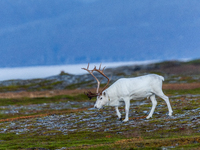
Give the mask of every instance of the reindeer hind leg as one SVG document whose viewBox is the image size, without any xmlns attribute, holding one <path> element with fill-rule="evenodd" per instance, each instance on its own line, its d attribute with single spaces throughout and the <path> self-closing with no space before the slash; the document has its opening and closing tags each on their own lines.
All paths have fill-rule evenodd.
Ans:
<svg viewBox="0 0 200 150">
<path fill-rule="evenodd" d="M 151 118 L 153 114 L 156 107 L 157 103 L 155 96 L 155 94 L 154 94 L 150 96 L 150 100 L 152 101 L 152 106 L 151 110 L 149 114 L 146 118 L 147 119 Z"/>
<path fill-rule="evenodd" d="M 170 115 L 171 117 L 173 112 L 169 101 L 169 99 L 164 93 L 160 95 L 157 95 L 162 98 L 166 103 L 168 108 L 169 113 L 169 117 Z"/>
</svg>

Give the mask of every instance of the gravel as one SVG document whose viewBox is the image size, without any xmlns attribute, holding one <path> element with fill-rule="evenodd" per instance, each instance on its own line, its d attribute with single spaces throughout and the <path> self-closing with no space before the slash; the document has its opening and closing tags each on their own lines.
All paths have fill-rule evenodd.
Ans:
<svg viewBox="0 0 200 150">
<path fill-rule="evenodd" d="M 25 106 L 1 106 L 0 109 L 7 109 L 0 112 L 1 113 L 21 113 L 22 109 L 25 115 L 28 113 L 23 110 L 31 110 L 52 109 L 56 110 L 69 109 L 87 108 L 86 110 L 74 113 L 62 114 L 56 114 L 50 115 L 43 117 L 32 118 L 0 123 L 0 133 L 11 133 L 20 134 L 35 133 L 49 135 L 55 135 L 59 132 L 65 135 L 69 134 L 72 132 L 86 131 L 99 132 L 105 131 L 103 132 L 113 131 L 119 134 L 128 128 L 133 128 L 140 129 L 145 127 L 146 132 L 154 132 L 155 130 L 188 128 L 192 128 L 196 132 L 200 132 L 199 120 L 200 118 L 200 108 L 191 109 L 187 110 L 183 110 L 183 112 L 179 114 L 174 114 L 170 117 L 162 110 L 167 106 L 164 102 L 160 104 L 156 109 L 152 119 L 147 120 L 145 119 L 140 119 L 134 120 L 130 118 L 139 116 L 143 116 L 147 114 L 151 107 L 145 107 L 146 110 L 138 110 L 137 107 L 142 108 L 142 105 L 148 104 L 150 100 L 145 100 L 138 105 L 138 102 L 134 102 L 132 101 L 130 110 L 129 121 L 125 123 L 123 123 L 117 119 L 116 113 L 114 107 L 107 107 L 101 110 L 97 110 L 93 108 L 93 102 L 75 102 L 59 103 L 41 104 Z M 124 107 L 121 107 L 120 110 L 122 112 L 122 116 L 124 116 Z M 172 99 L 172 101 L 178 101 L 178 99 Z M 194 94 L 193 98 L 197 97 Z M 153 125 L 155 128 L 151 129 Z M 47 132 L 49 131 L 55 131 L 53 132 Z"/>
</svg>

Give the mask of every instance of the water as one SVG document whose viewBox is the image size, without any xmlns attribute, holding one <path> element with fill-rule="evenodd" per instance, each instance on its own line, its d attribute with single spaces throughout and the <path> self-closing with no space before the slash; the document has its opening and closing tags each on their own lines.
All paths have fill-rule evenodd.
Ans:
<svg viewBox="0 0 200 150">
<path fill-rule="evenodd" d="M 41 66 L 27 67 L 9 68 L 0 68 L 0 81 L 6 80 L 21 79 L 28 79 L 43 78 L 60 74 L 61 71 L 72 74 L 83 74 L 88 73 L 84 70 L 80 68 L 86 68 L 88 64 L 74 64 L 72 65 L 66 65 L 48 66 Z M 116 67 L 126 65 L 137 65 L 148 64 L 152 63 L 159 62 L 158 60 L 150 60 L 148 61 L 141 61 L 123 62 L 118 62 L 102 63 L 102 67 L 106 66 L 106 68 Z M 92 70 L 94 66 L 98 66 L 97 67 L 101 64 L 99 63 L 92 63 L 91 62 L 90 67 Z"/>
</svg>

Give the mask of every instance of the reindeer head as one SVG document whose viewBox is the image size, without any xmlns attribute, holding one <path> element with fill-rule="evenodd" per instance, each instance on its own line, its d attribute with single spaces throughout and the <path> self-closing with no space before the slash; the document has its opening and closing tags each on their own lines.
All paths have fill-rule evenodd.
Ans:
<svg viewBox="0 0 200 150">
<path fill-rule="evenodd" d="M 104 91 L 107 87 L 109 83 L 110 80 L 103 72 L 105 68 L 105 66 L 101 71 L 101 64 L 99 68 L 100 69 L 96 69 L 96 65 L 93 70 L 89 70 L 89 63 L 87 69 L 85 68 L 81 68 L 87 71 L 96 79 L 97 83 L 97 88 L 96 93 L 92 93 L 91 91 L 88 91 L 88 93 L 85 93 L 88 97 L 90 99 L 94 97 L 97 97 L 97 100 L 94 106 L 95 108 L 99 108 L 99 109 L 103 106 L 108 103 L 108 98 L 106 92 L 107 91 Z M 99 92 L 100 82 L 94 75 L 93 72 L 96 71 L 100 73 L 102 75 L 107 78 L 108 81 L 105 87 Z"/>
</svg>

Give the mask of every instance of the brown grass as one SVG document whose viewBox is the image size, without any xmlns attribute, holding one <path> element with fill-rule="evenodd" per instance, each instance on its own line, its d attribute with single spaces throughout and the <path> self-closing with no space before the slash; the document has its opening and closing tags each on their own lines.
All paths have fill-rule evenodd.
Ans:
<svg viewBox="0 0 200 150">
<path fill-rule="evenodd" d="M 88 90 L 82 89 L 77 89 L 73 90 L 54 90 L 44 91 L 26 92 L 27 91 L 19 92 L 12 92 L 0 93 L 0 98 L 19 98 L 26 97 L 30 98 L 43 97 L 50 97 L 60 95 L 74 95 L 81 94 L 87 91 Z M 176 83 L 172 84 L 165 84 L 163 85 L 163 89 L 179 90 L 184 89 L 191 89 L 200 88 L 200 83 L 185 83 L 177 84 L 179 83 Z M 95 91 L 95 89 L 90 89 L 91 91 Z"/>
<path fill-rule="evenodd" d="M 85 93 L 83 92 L 87 90 L 80 89 L 76 89 L 74 90 L 53 90 L 41 91 L 29 92 L 25 91 L 21 92 L 12 92 L 0 93 L 0 98 L 19 98 L 26 97 L 30 98 L 45 97 L 51 97 L 59 95 L 74 95 L 83 93 Z"/>
<path fill-rule="evenodd" d="M 69 149 L 85 149 L 94 148 L 92 149 L 99 147 L 99 148 L 105 146 L 109 147 L 112 149 L 116 149 L 114 148 L 121 149 L 127 149 L 140 148 L 144 147 L 143 148 L 147 147 L 150 148 L 170 146 L 182 146 L 190 144 L 197 142 L 198 144 L 200 141 L 200 137 L 198 136 L 194 136 L 196 137 L 185 137 L 179 138 L 161 139 L 144 139 L 140 137 L 136 138 L 128 139 L 124 139 L 117 141 L 113 143 L 109 143 L 93 145 L 85 145 L 76 147 L 66 148 Z M 193 148 L 196 149 L 200 149 L 198 148 Z"/>
<path fill-rule="evenodd" d="M 176 90 L 189 89 L 193 89 L 200 88 L 200 83 L 176 83 L 172 84 L 165 84 L 163 85 L 163 89 L 165 89 L 168 90 L 166 89 Z"/>
</svg>

